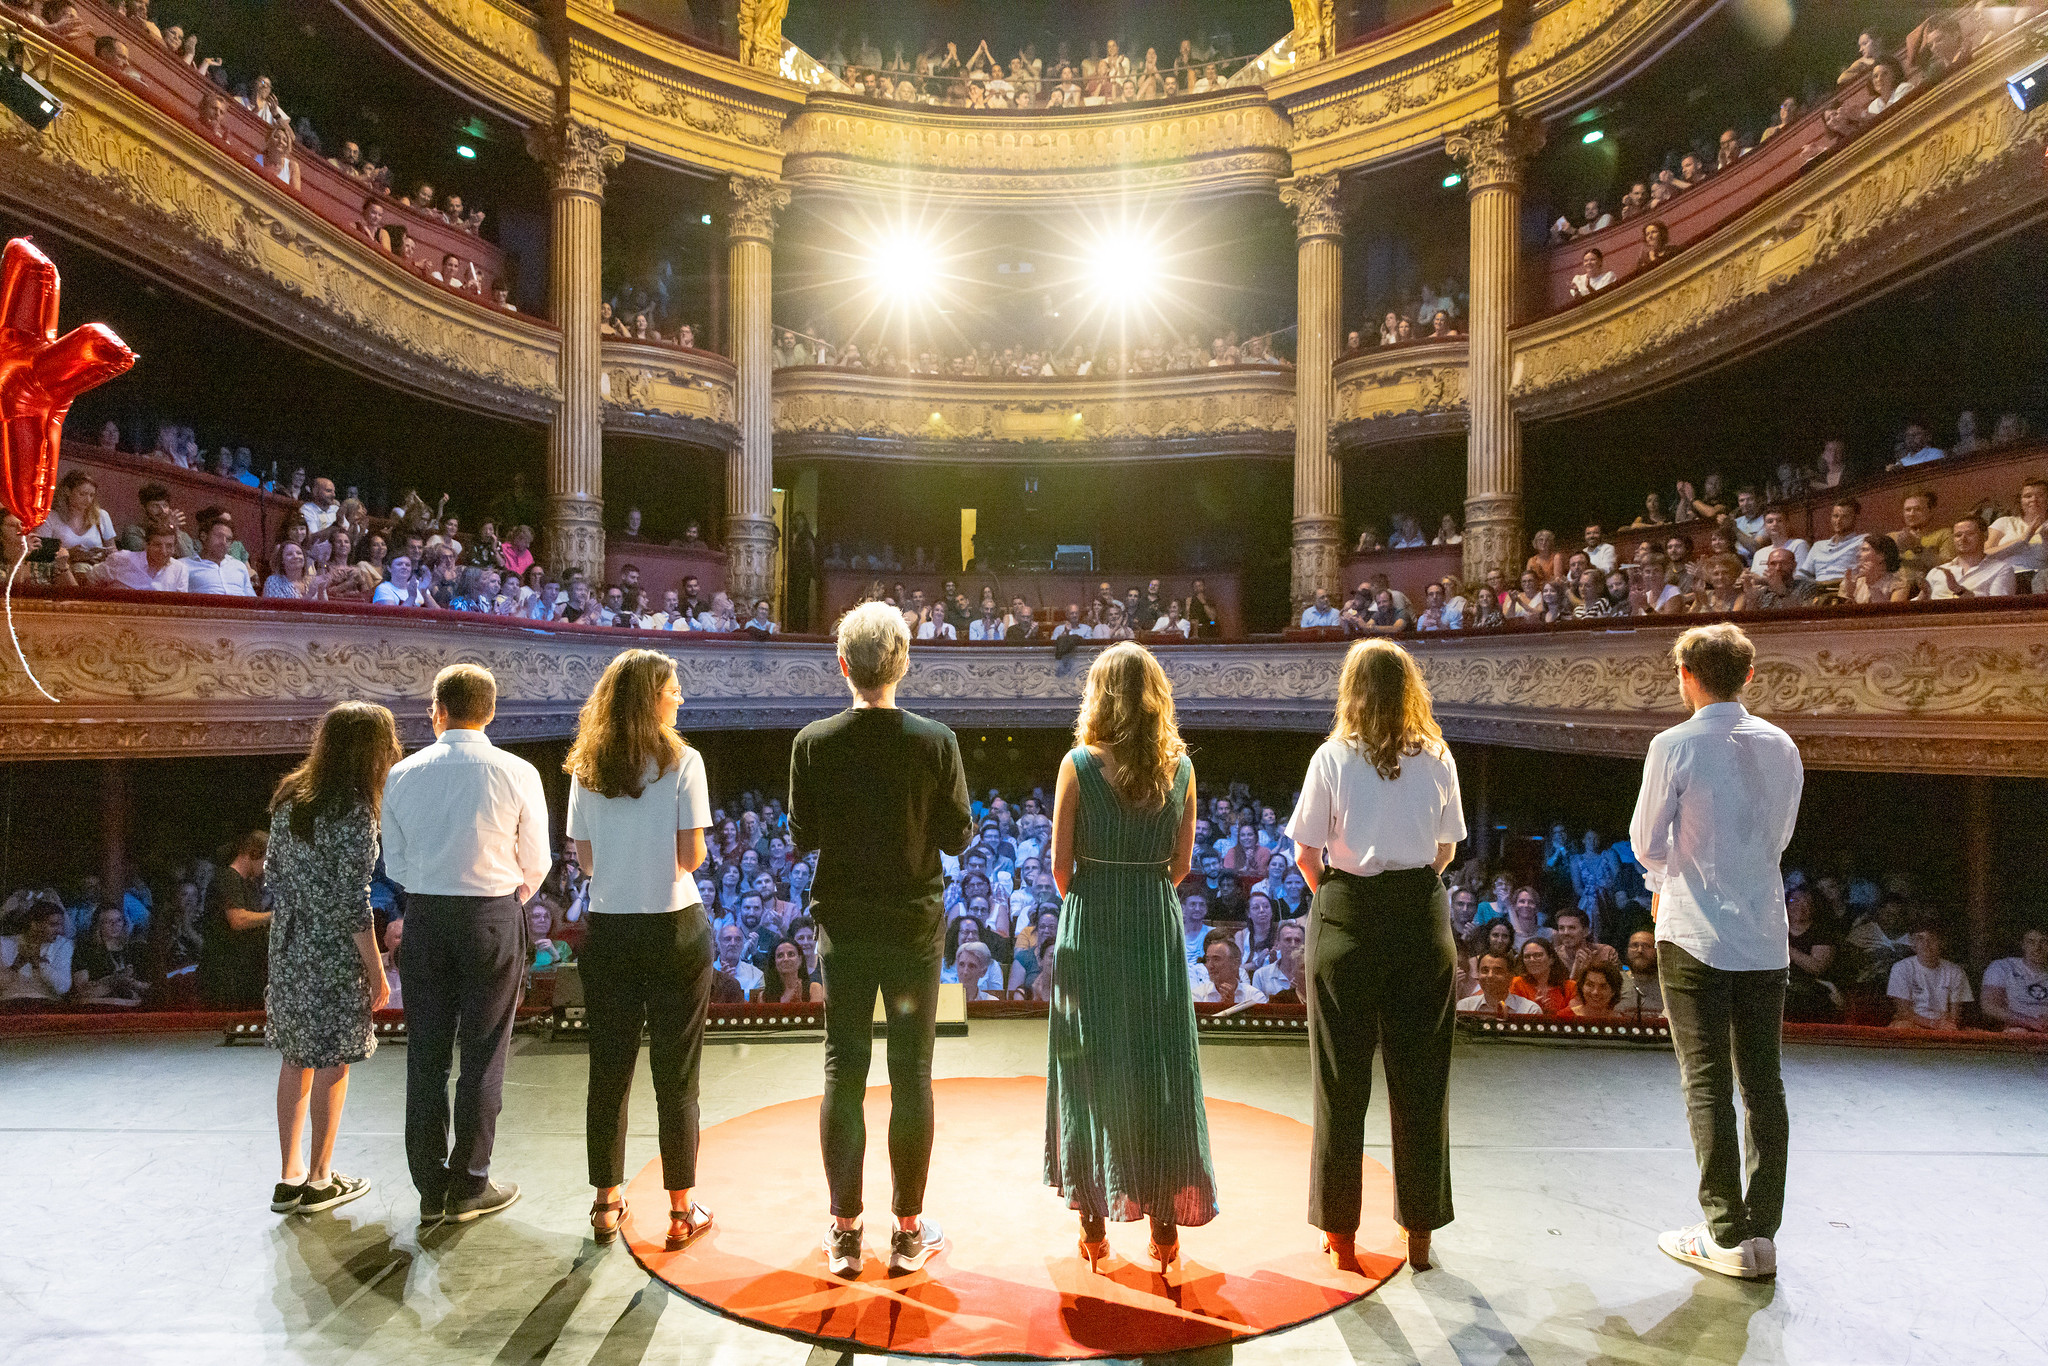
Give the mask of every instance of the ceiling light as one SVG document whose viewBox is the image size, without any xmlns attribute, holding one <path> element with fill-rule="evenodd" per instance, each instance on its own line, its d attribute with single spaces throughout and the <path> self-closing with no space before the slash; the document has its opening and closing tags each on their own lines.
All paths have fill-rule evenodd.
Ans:
<svg viewBox="0 0 2048 1366">
<path fill-rule="evenodd" d="M 474 148 L 466 144 L 458 144 L 455 149 L 457 155 L 466 160 L 474 160 L 477 154 Z"/>
<path fill-rule="evenodd" d="M 704 214 L 700 216 L 700 222 L 705 225 L 710 225 L 713 220 L 711 214 Z"/>
<path fill-rule="evenodd" d="M 1443 188 L 1448 189 L 1454 188 L 1462 183 L 1462 174 L 1453 172 L 1444 177 L 1441 183 Z"/>
<path fill-rule="evenodd" d="M 923 298 L 936 286 L 938 271 L 937 254 L 931 243 L 915 236 L 901 234 L 884 237 L 870 247 L 866 272 L 870 281 L 897 302 L 907 302 Z"/>
<path fill-rule="evenodd" d="M 1604 139 L 1604 132 L 1596 127 L 1582 135 L 1582 143 L 1588 145 L 1596 144 Z"/>
<path fill-rule="evenodd" d="M 1134 301 L 1148 291 L 1159 275 L 1158 251 L 1152 244 L 1131 233 L 1122 232 L 1099 239 L 1089 250 L 1088 273 L 1096 285 L 1112 293 L 1113 297 Z"/>
</svg>

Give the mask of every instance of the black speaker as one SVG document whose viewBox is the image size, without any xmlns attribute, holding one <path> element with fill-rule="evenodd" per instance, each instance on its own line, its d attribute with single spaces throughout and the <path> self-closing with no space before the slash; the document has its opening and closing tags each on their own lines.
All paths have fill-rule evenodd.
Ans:
<svg viewBox="0 0 2048 1366">
<path fill-rule="evenodd" d="M 39 82 L 15 65 L 0 65 L 0 102 L 40 133 L 63 111 L 61 100 Z"/>
</svg>

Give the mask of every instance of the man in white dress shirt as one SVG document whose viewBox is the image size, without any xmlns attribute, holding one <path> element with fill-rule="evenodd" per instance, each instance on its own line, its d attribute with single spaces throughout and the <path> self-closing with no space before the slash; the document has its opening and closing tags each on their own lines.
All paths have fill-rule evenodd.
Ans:
<svg viewBox="0 0 2048 1366">
<path fill-rule="evenodd" d="M 388 876 L 409 893 L 407 924 L 399 952 L 406 995 L 408 1033 L 406 1139 L 408 1164 L 421 1197 L 421 1225 L 468 1221 L 506 1208 L 519 1197 L 518 1186 L 491 1182 L 489 1172 L 507 1050 L 529 950 L 524 904 L 542 884 L 551 866 L 545 794 L 534 766 L 493 746 L 484 730 L 495 714 L 494 677 L 477 665 L 457 664 L 442 670 L 433 684 L 431 718 L 438 741 L 395 765 L 386 780 L 381 813 L 382 846 Z M 459 1042 L 462 1068 L 456 1085 L 451 1146 L 448 1083 L 453 1053 Z"/>
<path fill-rule="evenodd" d="M 300 511 L 311 537 L 318 537 L 334 525 L 340 509 L 335 499 L 335 488 L 332 480 L 325 477 L 318 477 L 313 480 L 310 501 L 302 503 Z"/>
<path fill-rule="evenodd" d="M 1970 513 L 1953 524 L 1952 532 L 1957 552 L 1955 558 L 1937 566 L 1927 574 L 1932 597 L 1938 600 L 1961 597 L 2008 596 L 2016 593 L 2016 575 L 2011 563 L 1989 557 L 1985 552 L 1987 529 L 1982 517 Z"/>
<path fill-rule="evenodd" d="M 234 538 L 232 517 L 224 511 L 213 510 L 211 515 L 202 515 L 197 528 L 200 542 L 197 555 L 185 561 L 189 592 L 248 597 L 257 597 L 248 566 L 228 553 Z"/>
<path fill-rule="evenodd" d="M 1866 536 L 1857 528 L 1861 505 L 1854 497 L 1844 496 L 1837 499 L 1830 509 L 1831 535 L 1813 543 L 1800 565 L 1805 576 L 1819 583 L 1838 583 L 1855 564 Z"/>
<path fill-rule="evenodd" d="M 1783 1213 L 1789 1124 L 1780 1068 L 1780 1037 L 1789 962 L 1789 929 L 1780 863 L 1795 826 L 1804 779 L 1799 751 L 1785 731 L 1748 713 L 1737 699 L 1753 673 L 1754 647 L 1738 626 L 1722 623 L 1687 630 L 1674 645 L 1680 690 L 1693 716 L 1652 739 L 1629 833 L 1654 901 L 1658 975 L 1677 1056 L 1700 1173 L 1699 1196 L 1705 1222 L 1659 1236 L 1660 1248 L 1679 1260 L 1728 1276 L 1756 1280 L 1776 1275 L 1775 1238 Z M 1740 1082 L 1749 1138 L 1747 1190 L 1733 1096 Z"/>
<path fill-rule="evenodd" d="M 189 570 L 185 561 L 176 558 L 178 530 L 174 524 L 166 521 L 149 524 L 144 550 L 138 551 L 114 550 L 89 571 L 89 581 L 94 584 L 116 586 L 142 591 L 188 592 Z"/>
</svg>

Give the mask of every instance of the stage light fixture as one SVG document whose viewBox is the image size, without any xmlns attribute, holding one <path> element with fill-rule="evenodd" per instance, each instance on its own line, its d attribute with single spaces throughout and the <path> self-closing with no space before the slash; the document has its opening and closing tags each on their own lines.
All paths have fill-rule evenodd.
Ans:
<svg viewBox="0 0 2048 1366">
<path fill-rule="evenodd" d="M 710 225 L 713 220 L 711 214 L 704 214 L 700 216 L 700 222 L 705 225 Z"/>
<path fill-rule="evenodd" d="M 937 254 L 931 243 L 909 234 L 898 234 L 881 238 L 870 250 L 867 273 L 871 282 L 895 300 L 905 302 L 922 299 L 934 288 L 937 278 Z"/>
<path fill-rule="evenodd" d="M 1157 280 L 1159 272 L 1158 253 L 1152 245 L 1130 232 L 1118 232 L 1099 238 L 1091 249 L 1088 260 L 1089 273 L 1096 285 L 1120 298 L 1135 300 L 1143 296 Z"/>
<path fill-rule="evenodd" d="M 455 149 L 457 155 L 466 160 L 476 160 L 477 152 L 473 147 L 466 144 L 458 144 Z"/>
<path fill-rule="evenodd" d="M 2022 112 L 2029 112 L 2042 101 L 2044 94 L 2048 94 L 2048 61 L 2044 61 L 2008 79 L 2008 92 L 2016 105 Z"/>
<path fill-rule="evenodd" d="M 1595 144 L 1603 140 L 1605 135 L 1602 130 L 1595 128 L 1582 135 L 1582 144 L 1589 145 Z"/>
<path fill-rule="evenodd" d="M 1462 182 L 1462 174 L 1454 172 L 1444 177 L 1441 183 L 1443 188 L 1448 189 L 1457 188 Z"/>
<path fill-rule="evenodd" d="M 26 122 L 37 132 L 43 131 L 64 109 L 62 102 L 54 93 L 21 68 L 20 50 L 18 45 L 4 64 L 0 64 L 0 102 Z"/>
</svg>

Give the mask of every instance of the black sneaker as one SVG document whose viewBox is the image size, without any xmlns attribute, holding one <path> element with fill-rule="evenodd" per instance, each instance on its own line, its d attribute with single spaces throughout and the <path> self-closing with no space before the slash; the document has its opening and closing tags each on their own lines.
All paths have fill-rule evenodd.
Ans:
<svg viewBox="0 0 2048 1366">
<path fill-rule="evenodd" d="M 835 1276 L 848 1277 L 857 1276 L 863 1263 L 862 1228 L 842 1229 L 830 1224 L 824 1243 L 828 1258 L 828 1270 Z"/>
<path fill-rule="evenodd" d="M 920 1219 L 916 1230 L 904 1230 L 899 1226 L 892 1231 L 889 1270 L 891 1275 L 917 1271 L 947 1244 L 940 1228 L 935 1222 Z"/>
<path fill-rule="evenodd" d="M 303 1184 L 297 1184 L 281 1182 L 275 1185 L 270 1209 L 277 1213 L 291 1213 L 298 1209 L 306 1188 Z"/>
<path fill-rule="evenodd" d="M 520 1193 L 519 1185 L 488 1182 L 483 1190 L 471 1196 L 458 1197 L 451 1193 L 446 1200 L 443 1217 L 446 1222 L 455 1223 L 469 1222 L 501 1211 L 509 1207 L 518 1200 Z"/>
<path fill-rule="evenodd" d="M 309 1184 L 303 1188 L 297 1207 L 297 1213 L 308 1214 L 328 1210 L 353 1201 L 366 1194 L 370 1187 L 368 1180 L 348 1177 L 335 1171 L 324 1184 L 317 1185 Z"/>
</svg>

